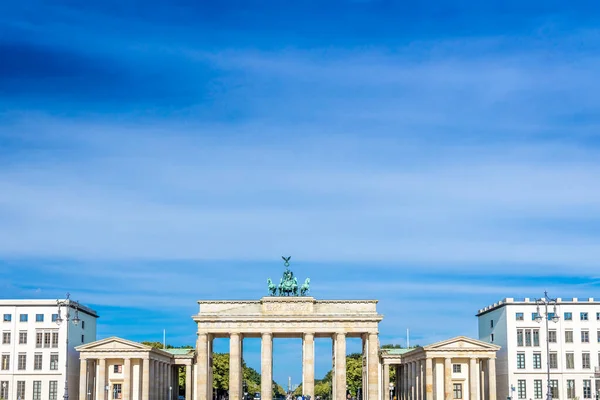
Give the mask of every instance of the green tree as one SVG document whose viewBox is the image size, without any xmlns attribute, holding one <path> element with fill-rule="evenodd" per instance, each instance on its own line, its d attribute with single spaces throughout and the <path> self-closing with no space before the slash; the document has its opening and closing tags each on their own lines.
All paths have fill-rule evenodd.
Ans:
<svg viewBox="0 0 600 400">
<path fill-rule="evenodd" d="M 315 396 L 318 396 L 323 399 L 329 399 L 331 394 L 332 390 L 331 380 L 327 381 L 325 380 L 315 381 Z"/>
<path fill-rule="evenodd" d="M 346 376 L 347 390 L 354 396 L 356 396 L 359 387 L 362 387 L 362 354 L 358 353 L 354 353 L 346 356 Z"/>
</svg>

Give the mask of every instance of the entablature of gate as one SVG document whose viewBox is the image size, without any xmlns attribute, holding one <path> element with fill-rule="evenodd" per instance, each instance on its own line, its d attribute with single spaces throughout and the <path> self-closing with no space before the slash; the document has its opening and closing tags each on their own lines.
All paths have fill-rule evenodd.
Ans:
<svg viewBox="0 0 600 400">
<path fill-rule="evenodd" d="M 350 336 L 359 336 L 363 333 L 378 333 L 378 323 L 383 319 L 383 315 L 377 313 L 376 306 L 378 300 L 317 300 L 309 296 L 297 297 L 264 297 L 260 300 L 248 301 L 225 300 L 215 301 L 199 301 L 200 312 L 192 317 L 198 325 L 198 333 L 210 333 L 218 336 L 225 336 L 232 332 L 239 332 L 247 336 L 258 336 L 264 332 L 271 332 L 275 336 L 297 337 L 303 332 L 311 332 L 318 336 L 328 336 L 336 332 L 345 333 Z"/>
</svg>

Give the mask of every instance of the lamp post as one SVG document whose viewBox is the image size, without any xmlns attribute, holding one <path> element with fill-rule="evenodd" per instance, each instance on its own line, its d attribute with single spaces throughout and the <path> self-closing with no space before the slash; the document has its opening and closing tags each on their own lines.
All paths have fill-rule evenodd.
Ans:
<svg viewBox="0 0 600 400">
<path fill-rule="evenodd" d="M 81 321 L 78 315 L 79 303 L 70 299 L 70 294 L 67 292 L 65 300 L 57 300 L 58 312 L 57 318 L 55 322 L 59 325 L 64 321 L 67 323 L 66 328 L 66 345 L 65 368 L 65 385 L 63 399 L 67 400 L 69 399 L 68 390 L 68 370 L 69 350 L 68 346 L 69 342 L 69 321 L 76 325 Z M 63 307 L 65 310 L 64 319 L 61 315 Z M 71 311 L 72 307 L 75 311 L 73 316 L 71 315 Z"/>
<path fill-rule="evenodd" d="M 537 306 L 537 311 L 535 319 L 537 323 L 541 322 L 542 318 L 545 319 L 546 337 L 546 345 L 547 367 L 547 400 L 552 400 L 552 391 L 550 377 L 550 365 L 549 332 L 549 319 L 552 319 L 553 322 L 557 322 L 559 318 L 557 314 L 557 300 L 548 297 L 546 290 L 544 293 L 544 297 L 539 299 L 535 299 Z M 553 307 L 553 312 L 549 315 L 548 309 L 549 305 Z M 544 312 L 543 317 L 541 313 L 540 306 L 544 306 Z"/>
<path fill-rule="evenodd" d="M 393 394 L 394 392 L 394 383 L 390 382 L 389 385 L 389 391 L 390 393 L 389 400 L 394 400 Z"/>
</svg>

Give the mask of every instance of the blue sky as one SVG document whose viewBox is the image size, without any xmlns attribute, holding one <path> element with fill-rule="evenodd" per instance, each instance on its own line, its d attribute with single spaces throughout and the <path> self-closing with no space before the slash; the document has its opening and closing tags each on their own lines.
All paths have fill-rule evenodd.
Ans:
<svg viewBox="0 0 600 400">
<path fill-rule="evenodd" d="M 379 298 L 382 343 L 405 343 L 406 328 L 411 328 L 411 342 L 424 344 L 456 335 L 477 336 L 476 310 L 505 297 L 537 297 L 547 290 L 556 297 L 600 297 L 600 184 L 600 109 L 599 7 L 591 1 L 428 1 L 415 3 L 391 1 L 147 1 L 31 1 L 0 4 L 0 274 L 3 298 L 57 298 L 67 293 L 99 311 L 98 338 L 115 335 L 134 340 L 161 340 L 164 327 L 170 344 L 194 344 L 193 315 L 199 299 L 257 299 L 266 293 L 266 278 L 282 275 L 281 255 L 291 255 L 295 275 L 311 278 L 313 296 L 324 299 Z M 301 377 L 300 341 L 276 340 L 274 379 L 284 384 L 290 374 L 296 383 Z M 317 378 L 330 369 L 330 343 L 317 340 Z M 249 339 L 244 348 L 246 363 L 259 369 L 259 341 Z M 358 341 L 349 341 L 348 352 L 359 350 Z M 227 342 L 219 339 L 216 350 L 227 350 Z"/>
</svg>

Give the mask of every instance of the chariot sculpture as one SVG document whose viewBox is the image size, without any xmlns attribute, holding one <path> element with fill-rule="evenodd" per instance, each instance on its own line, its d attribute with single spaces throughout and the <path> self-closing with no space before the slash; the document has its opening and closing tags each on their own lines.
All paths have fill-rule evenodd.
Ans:
<svg viewBox="0 0 600 400">
<path fill-rule="evenodd" d="M 291 257 L 282 257 L 286 268 L 278 285 L 277 285 L 269 278 L 267 279 L 269 296 L 306 296 L 309 291 L 310 280 L 308 277 L 301 286 L 298 285 L 298 281 L 291 270 L 289 268 L 289 261 Z"/>
</svg>

